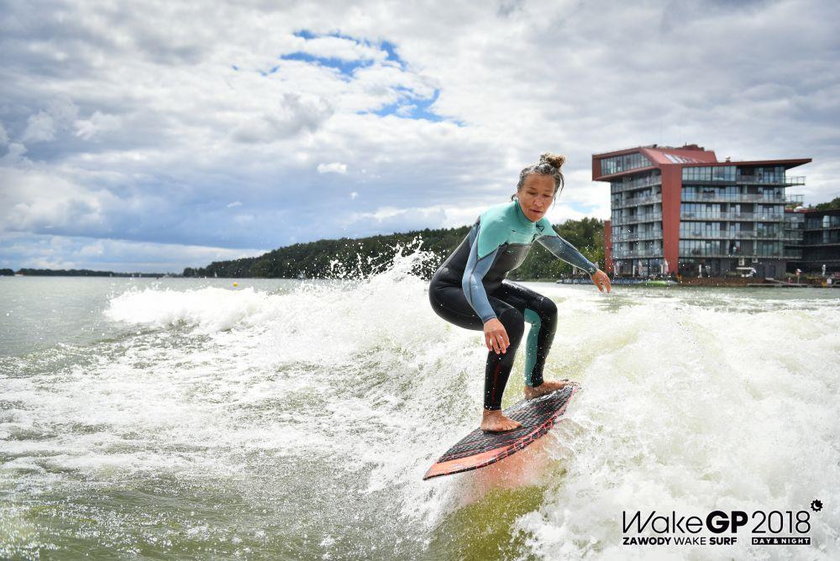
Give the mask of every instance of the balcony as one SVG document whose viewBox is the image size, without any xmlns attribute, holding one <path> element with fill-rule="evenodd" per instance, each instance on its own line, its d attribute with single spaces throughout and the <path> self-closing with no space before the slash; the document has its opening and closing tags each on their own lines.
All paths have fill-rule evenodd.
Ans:
<svg viewBox="0 0 840 561">
<path fill-rule="evenodd" d="M 748 213 L 728 212 L 687 212 L 681 214 L 681 220 L 685 221 L 700 220 L 706 221 L 713 220 L 756 221 L 778 223 L 782 223 L 784 218 L 783 214 Z"/>
<path fill-rule="evenodd" d="M 736 178 L 736 183 L 741 184 L 772 185 L 781 185 L 788 186 L 805 184 L 805 176 L 786 176 L 782 177 L 771 175 L 767 176 L 755 175 L 745 175 L 739 174 Z"/>
<path fill-rule="evenodd" d="M 657 221 L 662 219 L 662 213 L 647 213 L 645 214 L 639 214 L 632 217 L 623 217 L 615 219 L 614 222 L 615 227 L 630 224 Z"/>
<path fill-rule="evenodd" d="M 747 252 L 729 253 L 721 249 L 709 248 L 704 249 L 700 248 L 690 250 L 687 254 L 680 250 L 679 259 L 687 259 L 699 257 L 734 258 L 765 258 L 780 259 L 793 258 L 786 255 L 796 252 L 787 250 L 782 251 L 768 252 Z"/>
<path fill-rule="evenodd" d="M 661 185 L 661 176 L 657 175 L 656 176 L 641 178 L 629 181 L 619 183 L 617 182 L 611 184 L 611 192 L 616 193 L 628 191 L 648 186 Z"/>
<path fill-rule="evenodd" d="M 629 241 L 662 239 L 662 230 L 655 230 L 657 231 L 646 232 L 624 233 L 619 233 L 613 232 L 612 239 L 613 242 Z"/>
<path fill-rule="evenodd" d="M 661 258 L 663 254 L 661 249 L 656 250 L 633 250 L 613 251 L 613 259 L 632 258 Z"/>
<path fill-rule="evenodd" d="M 661 195 L 651 195 L 649 196 L 628 198 L 618 202 L 613 202 L 613 208 L 626 208 L 639 206 L 643 205 L 661 203 Z"/>
<path fill-rule="evenodd" d="M 732 232 L 726 231 L 704 231 L 680 231 L 680 239 L 709 239 L 732 240 L 753 240 L 776 241 L 801 241 L 802 237 L 800 236 L 777 233 L 766 233 L 751 231 Z"/>
<path fill-rule="evenodd" d="M 684 202 L 713 202 L 736 203 L 788 204 L 795 201 L 791 198 L 778 196 L 772 197 L 761 194 L 727 194 L 723 193 L 707 194 L 691 194 L 683 192 L 681 200 Z"/>
<path fill-rule="evenodd" d="M 726 184 L 731 185 L 735 184 L 744 185 L 763 185 L 782 186 L 805 185 L 805 176 L 778 176 L 770 174 L 762 176 L 760 175 L 744 175 L 738 174 L 733 181 L 733 178 L 716 177 L 699 179 L 695 178 L 682 178 L 683 185 L 702 184 Z"/>
<path fill-rule="evenodd" d="M 840 223 L 830 223 L 827 225 L 821 224 L 816 224 L 812 222 L 804 224 L 803 230 L 811 233 L 828 232 L 840 230 Z"/>
</svg>

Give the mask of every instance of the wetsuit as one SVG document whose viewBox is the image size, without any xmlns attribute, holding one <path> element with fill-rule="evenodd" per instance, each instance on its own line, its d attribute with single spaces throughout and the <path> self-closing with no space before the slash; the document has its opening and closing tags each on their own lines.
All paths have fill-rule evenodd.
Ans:
<svg viewBox="0 0 840 561">
<path fill-rule="evenodd" d="M 518 201 L 490 208 L 482 214 L 459 246 L 434 274 L 430 285 L 429 296 L 434 311 L 444 319 L 463 328 L 481 330 L 487 321 L 497 317 L 505 327 L 510 343 L 506 353 L 489 352 L 485 372 L 484 408 L 490 410 L 501 410 L 501 400 L 524 329 L 524 321 L 532 325 L 527 342 L 525 378 L 527 386 L 536 387 L 543 383 L 543 367 L 555 334 L 557 310 L 553 302 L 531 290 L 505 280 L 507 273 L 521 265 L 535 240 L 546 248 L 554 255 L 592 275 L 598 268 L 579 253 L 576 248 L 558 236 L 547 219 L 531 222 L 523 213 Z"/>
</svg>

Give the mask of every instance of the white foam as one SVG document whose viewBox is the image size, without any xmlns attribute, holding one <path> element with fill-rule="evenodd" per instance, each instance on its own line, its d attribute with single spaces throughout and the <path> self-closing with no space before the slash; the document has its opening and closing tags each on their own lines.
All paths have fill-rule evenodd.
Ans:
<svg viewBox="0 0 840 561">
<path fill-rule="evenodd" d="M 258 321 L 259 316 L 270 306 L 270 296 L 250 288 L 239 290 L 206 287 L 201 289 L 183 290 L 171 290 L 149 289 L 127 292 L 111 300 L 109 308 L 105 312 L 106 316 L 113 320 L 142 325 L 162 326 L 184 323 L 197 326 L 207 333 L 229 329 L 241 323 Z"/>
<path fill-rule="evenodd" d="M 528 535 L 532 552 L 547 560 L 559 555 L 616 559 L 680 558 L 679 551 L 627 547 L 621 544 L 621 511 L 652 510 L 704 515 L 714 509 L 806 510 L 814 497 L 839 497 L 833 482 L 840 480 L 840 450 L 835 439 L 840 425 L 838 390 L 840 334 L 837 310 L 831 301 L 810 310 L 787 309 L 749 313 L 738 302 L 728 307 L 687 305 L 676 299 L 623 308 L 614 314 L 600 314 L 595 326 L 585 317 L 563 333 L 580 333 L 592 358 L 579 374 L 585 390 L 568 413 L 587 430 L 575 436 L 574 453 L 564 458 L 569 476 L 551 486 L 539 511 L 522 516 L 516 524 Z M 836 529 L 840 510 L 814 517 L 812 539 L 826 547 L 826 559 L 838 553 Z M 683 554 L 690 558 L 764 558 L 769 552 L 751 548 L 743 539 L 739 545 L 724 549 L 698 547 Z M 814 550 L 789 547 L 770 552 L 788 558 L 814 558 Z M 623 342 L 619 348 L 610 344 L 614 336 Z M 590 324 L 579 331 L 573 327 Z"/>
<path fill-rule="evenodd" d="M 240 493 L 257 502 L 285 491 L 243 482 L 288 476 L 288 465 L 329 466 L 339 480 L 348 473 L 352 489 L 324 498 L 325 504 L 341 503 L 348 492 L 374 529 L 397 517 L 408 532 L 397 537 L 410 543 L 429 543 L 462 505 L 481 503 L 492 484 L 472 473 L 424 482 L 420 478 L 437 456 L 477 424 L 481 409 L 484 351 L 481 334 L 451 327 L 430 310 L 425 282 L 409 273 L 423 255 L 399 258 L 395 267 L 371 278 L 337 283 L 301 283 L 295 290 L 227 289 L 173 283 L 114 296 L 105 312 L 112 321 L 138 327 L 139 333 L 83 350 L 68 347 L 60 352 L 84 356 L 85 363 L 45 368 L 37 374 L 3 378 L 4 399 L 15 405 L 0 417 L 0 435 L 15 436 L 3 450 L 14 457 L 1 471 L 35 489 L 49 476 L 73 487 L 76 476 L 113 482 L 143 474 L 167 475 L 184 480 L 235 479 Z M 550 376 L 575 378 L 584 387 L 545 447 L 549 470 L 532 481 L 547 487 L 539 508 L 510 517 L 511 532 L 525 537 L 525 558 L 649 558 L 650 552 L 620 546 L 622 509 L 682 510 L 701 513 L 713 507 L 798 509 L 819 497 L 826 503 L 811 537 L 826 548 L 814 557 L 838 554 L 840 455 L 836 438 L 840 424 L 840 319 L 836 300 L 802 298 L 792 301 L 731 293 L 627 290 L 604 297 L 591 287 L 530 285 L 557 301 L 561 319 L 548 366 Z M 688 557 L 762 559 L 767 552 L 742 547 L 690 552 Z M 349 519 L 317 540 L 325 550 L 341 546 L 340 532 L 359 523 Z M 333 489 L 301 469 L 296 484 L 318 494 Z M 524 360 L 519 356 L 505 404 L 515 401 Z M 774 555 L 806 555 L 817 550 L 780 548 Z"/>
</svg>

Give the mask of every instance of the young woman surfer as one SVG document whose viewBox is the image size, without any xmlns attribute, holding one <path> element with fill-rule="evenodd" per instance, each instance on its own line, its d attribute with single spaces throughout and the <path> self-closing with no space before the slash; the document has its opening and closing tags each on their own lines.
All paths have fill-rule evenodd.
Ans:
<svg viewBox="0 0 840 561">
<path fill-rule="evenodd" d="M 502 432 L 517 429 L 521 424 L 501 414 L 501 402 L 503 393 L 514 362 L 515 354 L 523 335 L 525 322 L 532 324 L 527 340 L 524 395 L 530 399 L 563 387 L 567 382 L 543 380 L 543 369 L 556 329 L 557 308 L 551 300 L 529 289 L 505 280 L 507 273 L 521 265 L 535 241 L 547 248 L 553 255 L 587 272 L 599 290 L 609 292 L 611 288 L 609 278 L 574 247 L 555 232 L 545 214 L 564 186 L 564 179 L 560 168 L 565 161 L 564 155 L 542 154 L 539 163 L 521 170 L 516 192 L 510 203 L 492 207 L 480 216 L 460 245 L 435 273 L 430 284 L 429 296 L 434 311 L 445 320 L 464 328 L 484 331 L 486 345 L 489 350 L 485 372 L 484 407 L 481 429 L 490 432 Z"/>
</svg>

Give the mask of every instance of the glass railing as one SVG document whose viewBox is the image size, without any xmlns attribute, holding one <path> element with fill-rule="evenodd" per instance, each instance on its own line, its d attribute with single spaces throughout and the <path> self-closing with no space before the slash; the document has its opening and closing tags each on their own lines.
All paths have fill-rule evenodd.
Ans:
<svg viewBox="0 0 840 561">
<path fill-rule="evenodd" d="M 827 225 L 821 222 L 819 223 L 810 222 L 804 224 L 803 229 L 811 232 L 822 231 L 827 231 L 840 229 L 840 223 L 836 222 L 830 222 Z"/>
<path fill-rule="evenodd" d="M 741 212 L 681 212 L 681 219 L 686 220 L 718 220 L 722 219 L 731 220 L 753 220 L 771 222 L 783 222 L 784 214 L 747 213 Z"/>
<path fill-rule="evenodd" d="M 650 257 L 662 257 L 662 249 L 659 250 L 629 250 L 617 251 L 613 252 L 613 258 L 627 258 Z"/>
<path fill-rule="evenodd" d="M 790 185 L 805 185 L 805 176 L 784 176 L 769 174 L 771 175 L 752 175 L 740 174 L 736 176 L 736 183 L 745 184 L 767 184 Z"/>
<path fill-rule="evenodd" d="M 632 217 L 627 217 L 619 218 L 615 221 L 616 225 L 620 225 L 643 222 L 656 221 L 662 219 L 662 213 L 648 213 L 646 214 L 642 214 L 636 215 Z"/>
<path fill-rule="evenodd" d="M 733 202 L 754 202 L 770 204 L 771 203 L 776 203 L 780 204 L 794 202 L 790 199 L 783 196 L 770 196 L 762 194 L 731 194 L 725 193 L 701 194 L 682 192 L 682 202 L 710 202 L 714 201 Z"/>
<path fill-rule="evenodd" d="M 622 201 L 614 202 L 613 206 L 616 208 L 622 208 L 631 207 L 649 204 L 661 203 L 661 195 L 651 195 L 649 196 L 627 198 Z"/>
<path fill-rule="evenodd" d="M 615 182 L 611 184 L 611 193 L 617 193 L 648 186 L 661 185 L 661 176 L 659 175 L 649 177 L 645 177 L 623 182 Z"/>
<path fill-rule="evenodd" d="M 788 217 L 788 215 L 785 215 L 784 226 L 785 229 L 796 230 L 804 230 L 805 226 L 804 222 L 791 220 Z"/>
<path fill-rule="evenodd" d="M 800 236 L 777 233 L 741 232 L 690 231 L 686 232 L 680 231 L 680 239 L 712 239 L 735 240 L 749 240 L 753 239 L 762 240 L 785 241 L 801 241 L 802 237 Z"/>
<path fill-rule="evenodd" d="M 701 178 L 691 177 L 683 177 L 683 184 L 700 183 L 727 183 L 731 184 L 736 183 L 742 185 L 805 185 L 805 176 L 801 175 L 793 176 L 773 175 L 775 174 L 759 175 L 739 174 L 733 179 L 730 177 L 705 177 Z"/>
<path fill-rule="evenodd" d="M 654 239 L 662 239 L 662 231 L 654 231 L 652 232 L 626 233 L 619 234 L 614 232 L 611 239 L 615 242 Z"/>
<path fill-rule="evenodd" d="M 747 174 L 737 174 L 735 179 L 722 177 L 709 177 L 697 178 L 693 177 L 689 178 L 683 177 L 683 184 L 700 183 L 712 183 L 719 184 L 723 183 L 774 185 L 805 185 L 805 176 L 786 176 L 770 174 L 761 175 Z"/>
<path fill-rule="evenodd" d="M 762 252 L 751 251 L 746 251 L 730 253 L 720 249 L 703 249 L 693 249 L 688 252 L 679 251 L 679 258 L 710 257 L 733 258 L 748 258 L 755 257 L 774 258 L 781 259 L 789 252 L 780 250 L 771 252 L 761 251 Z"/>
</svg>

